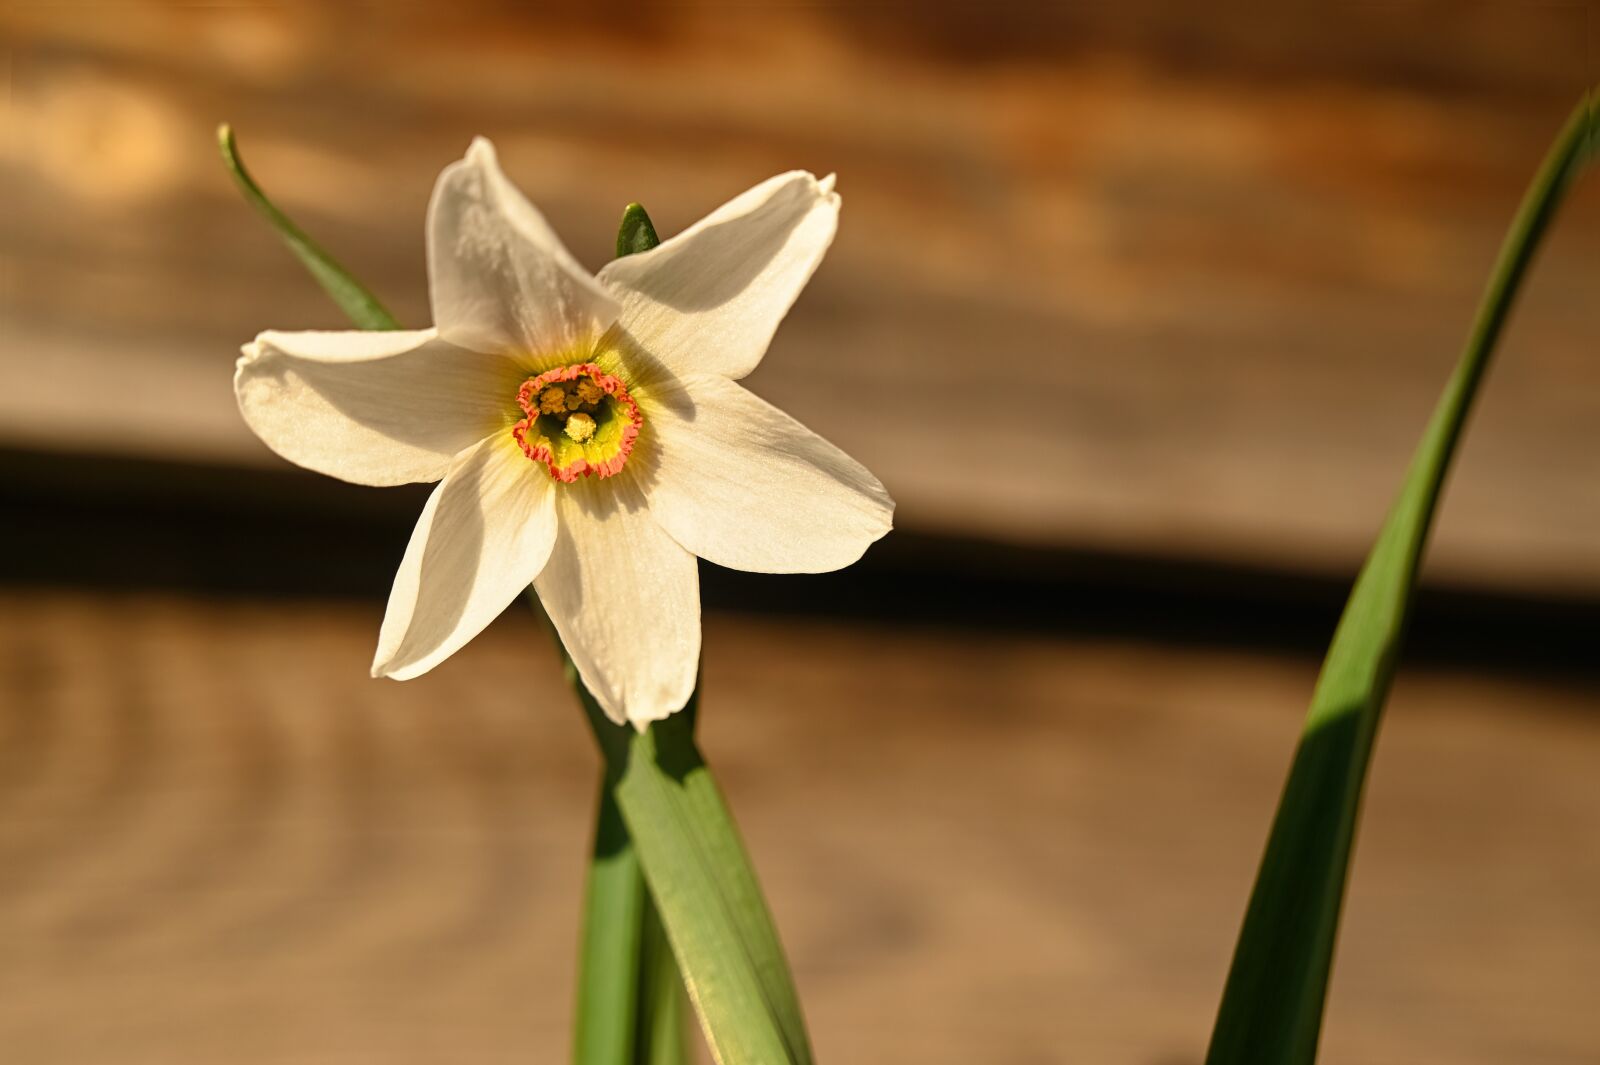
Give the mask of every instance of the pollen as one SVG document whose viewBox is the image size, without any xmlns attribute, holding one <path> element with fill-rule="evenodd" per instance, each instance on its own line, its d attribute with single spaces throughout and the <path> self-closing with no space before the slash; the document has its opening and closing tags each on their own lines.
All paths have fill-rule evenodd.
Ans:
<svg viewBox="0 0 1600 1065">
<path fill-rule="evenodd" d="M 560 414 L 566 410 L 567 394 L 560 385 L 547 388 L 539 396 L 539 409 L 542 414 Z"/>
<path fill-rule="evenodd" d="M 580 412 L 575 412 L 568 417 L 564 427 L 564 433 L 573 440 L 579 443 L 584 443 L 591 439 L 596 432 L 597 424 L 591 416 Z"/>
</svg>

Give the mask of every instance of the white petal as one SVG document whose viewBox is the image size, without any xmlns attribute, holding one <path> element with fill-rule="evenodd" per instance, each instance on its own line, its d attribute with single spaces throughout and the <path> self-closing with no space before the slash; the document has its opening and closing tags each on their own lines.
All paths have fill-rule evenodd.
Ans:
<svg viewBox="0 0 1600 1065">
<path fill-rule="evenodd" d="M 382 486 L 437 479 L 445 473 L 453 456 L 486 435 L 514 403 L 518 376 L 504 359 L 458 348 L 437 338 L 434 330 L 375 332 L 265 332 L 243 349 L 234 380 L 237 401 L 247 425 L 275 452 L 298 465 L 352 482 Z"/>
<path fill-rule="evenodd" d="M 687 549 L 723 567 L 758 572 L 825 572 L 849 565 L 891 528 L 894 504 L 878 478 L 833 445 L 733 381 L 701 376 L 683 381 L 686 397 L 664 396 L 648 410 L 646 428 L 657 434 L 659 447 L 644 453 L 655 475 L 647 490 L 651 515 Z"/>
<path fill-rule="evenodd" d="M 555 485 L 546 472 L 526 458 L 504 435 L 495 435 L 461 456 L 432 494 L 419 520 L 394 581 L 372 669 L 373 675 L 406 680 L 432 669 L 493 621 L 545 566 L 556 537 Z"/>
<path fill-rule="evenodd" d="M 746 375 L 760 362 L 777 327 L 821 261 L 836 232 L 840 201 L 831 176 L 819 182 L 812 174 L 798 171 L 777 176 L 755 187 L 657 248 L 613 261 L 600 271 L 599 278 L 621 301 L 620 325 L 638 344 L 678 376 L 715 372 L 735 379 Z"/>
<path fill-rule="evenodd" d="M 489 141 L 477 138 L 464 158 L 446 168 L 438 179 L 429 208 L 428 257 L 433 316 L 440 335 L 459 345 L 483 351 L 541 356 L 568 351 L 597 337 L 616 319 L 617 304 L 564 247 L 542 215 L 504 175 Z"/>
<path fill-rule="evenodd" d="M 636 492 L 623 476 L 600 481 L 584 481 L 559 488 L 560 534 L 547 566 L 535 581 L 536 590 L 585 683 L 612 720 L 642 727 L 682 708 L 693 691 L 700 652 L 700 604 L 696 559 L 649 519 Z"/>
</svg>

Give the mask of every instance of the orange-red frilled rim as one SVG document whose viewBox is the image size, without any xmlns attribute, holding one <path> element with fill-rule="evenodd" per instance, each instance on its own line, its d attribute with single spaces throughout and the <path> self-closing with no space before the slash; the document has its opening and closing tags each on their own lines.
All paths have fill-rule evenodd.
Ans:
<svg viewBox="0 0 1600 1065">
<path fill-rule="evenodd" d="M 513 437 L 528 459 L 544 463 L 554 479 L 571 484 L 581 476 L 610 477 L 621 471 L 633 449 L 642 424 L 640 409 L 620 378 L 587 361 L 550 370 L 522 382 L 516 399 L 525 416 L 511 428 Z"/>
</svg>

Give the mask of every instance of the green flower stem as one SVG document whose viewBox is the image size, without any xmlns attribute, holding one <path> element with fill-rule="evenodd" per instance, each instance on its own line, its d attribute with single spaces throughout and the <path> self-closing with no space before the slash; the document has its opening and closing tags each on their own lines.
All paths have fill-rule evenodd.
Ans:
<svg viewBox="0 0 1600 1065">
<path fill-rule="evenodd" d="M 1366 775 L 1382 711 L 1391 686 L 1420 563 L 1451 459 L 1520 285 L 1568 187 L 1595 155 L 1600 139 L 1600 115 L 1593 92 L 1584 98 L 1555 142 L 1526 195 L 1502 249 L 1463 354 L 1428 425 L 1397 498 L 1352 591 L 1324 662 L 1243 922 L 1207 1056 L 1207 1065 L 1307 1065 L 1315 1059 L 1341 908 Z"/>
<path fill-rule="evenodd" d="M 612 793 L 612 782 L 607 776 L 600 785 L 594 841 L 586 890 L 572 1059 L 581 1065 L 641 1065 L 645 1062 L 675 1065 L 686 1060 L 681 1020 L 684 1005 L 680 979 L 645 884 L 636 852 Z M 676 1013 L 678 1024 L 669 1029 L 658 1015 Z"/>
<path fill-rule="evenodd" d="M 693 727 L 698 690 L 684 710 L 642 732 L 608 721 L 562 648 L 565 669 L 593 728 L 604 762 L 584 924 L 575 1055 L 583 1065 L 679 1065 L 686 1060 L 682 1000 L 685 982 L 719 1065 L 811 1065 L 811 1052 L 791 974 L 748 856 L 712 776 L 694 742 Z M 377 299 L 270 202 L 244 169 L 228 126 L 218 129 L 222 157 L 243 191 L 328 294 L 359 328 L 400 328 Z M 644 209 L 635 203 L 626 209 L 618 238 L 619 255 L 653 248 L 657 237 Z"/>
<path fill-rule="evenodd" d="M 687 1040 L 684 983 L 659 913 L 652 904 L 644 909 L 640 956 L 640 982 L 639 1005 L 636 1026 L 643 1052 L 637 1055 L 638 1065 L 676 1065 L 687 1060 Z"/>
</svg>

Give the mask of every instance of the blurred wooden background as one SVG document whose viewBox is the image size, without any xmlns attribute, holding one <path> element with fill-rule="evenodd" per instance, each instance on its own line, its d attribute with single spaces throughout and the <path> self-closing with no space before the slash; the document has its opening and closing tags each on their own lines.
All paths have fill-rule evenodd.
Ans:
<svg viewBox="0 0 1600 1065">
<path fill-rule="evenodd" d="M 0 349 L 0 441 L 272 463 L 235 417 L 228 381 L 236 346 L 263 328 L 340 327 L 340 318 L 236 196 L 217 162 L 212 129 L 229 119 L 262 182 L 416 324 L 427 322 L 421 220 L 433 178 L 479 132 L 495 138 L 512 173 L 591 268 L 607 259 L 621 205 L 639 198 L 670 234 L 765 175 L 796 166 L 838 172 L 846 206 L 839 241 L 751 384 L 871 465 L 896 490 L 902 526 L 1036 542 L 1196 554 L 1345 572 L 1363 553 L 1455 355 L 1519 194 L 1583 86 L 1600 78 L 1593 4 L 1498 3 L 1195 8 L 1180 4 L 674 5 L 646 13 L 601 6 L 582 16 L 514 5 L 13 3 L 2 10 L 9 91 L 0 156 L 3 345 Z M 1577 195 L 1532 280 L 1466 448 L 1435 547 L 1437 573 L 1503 587 L 1600 592 L 1600 302 L 1593 298 L 1600 229 L 1600 182 Z M 991 375 L 1025 380 L 1029 401 L 971 435 L 948 432 L 945 397 Z"/>
<path fill-rule="evenodd" d="M 377 605 L 206 603 L 160 596 L 33 593 L 0 597 L 0 1041 L 17 1065 L 552 1063 L 566 1055 L 581 872 L 593 796 L 595 755 L 542 635 L 524 614 L 511 615 L 422 682 L 378 685 L 367 678 Z M 1155 647 L 1128 641 L 902 631 L 836 623 L 714 617 L 706 628 L 704 744 L 745 830 L 791 953 L 821 1062 L 1182 1064 L 1200 1061 L 1242 907 L 1316 665 L 1308 659 Z M 1595 689 L 1415 667 L 1405 673 L 1379 748 L 1330 1007 L 1324 1060 L 1333 1065 L 1587 1065 L 1600 1049 L 1592 1008 L 1600 932 L 1600 800 Z"/>
<path fill-rule="evenodd" d="M 482 132 L 583 261 L 603 262 L 622 203 L 642 199 L 668 234 L 778 169 L 838 171 L 846 206 L 839 242 L 750 383 L 882 474 L 907 533 L 1148 559 L 1345 580 L 1368 542 L 1453 359 L 1517 197 L 1580 89 L 1600 78 L 1600 11 L 1594 2 L 1212 7 L 1171 4 L 592 5 L 580 13 L 536 5 L 32 3 L 0 2 L 0 485 L 0 556 L 75 523 L 50 565 L 1 564 L 0 707 L 0 1059 L 25 1065 L 545 1062 L 565 1056 L 580 875 L 593 790 L 594 758 L 540 636 L 515 611 L 429 678 L 399 686 L 365 678 L 381 601 L 243 597 L 195 582 L 197 548 L 273 575 L 328 566 L 308 525 L 274 551 L 273 501 L 243 530 L 172 493 L 185 465 L 275 466 L 238 421 L 228 383 L 236 346 L 262 328 L 339 327 L 340 319 L 230 188 L 214 155 L 213 126 L 229 119 L 261 181 L 413 323 L 426 322 L 421 219 L 434 175 Z M 1126 605 L 1115 628 L 1035 631 L 996 600 L 987 636 L 929 619 L 712 614 L 707 626 L 705 744 L 749 837 L 792 955 L 822 1062 L 1190 1064 L 1199 1061 L 1251 877 L 1325 637 L 1229 636 L 1225 610 L 1201 594 L 1184 628 Z M 1600 661 L 1565 651 L 1560 672 L 1533 666 L 1559 621 L 1542 614 L 1520 651 L 1486 664 L 1447 650 L 1405 670 L 1379 746 L 1323 1047 L 1329 1065 L 1587 1065 L 1600 1058 L 1591 1000 L 1600 941 Z M 1504 606 L 1600 596 L 1599 181 L 1571 202 L 1519 309 L 1448 496 L 1429 574 Z M 1029 400 L 978 438 L 949 433 L 944 398 L 978 379 L 1023 379 Z M 124 487 L 65 463 L 53 495 L 21 491 L 12 457 L 46 470 L 55 451 L 162 461 Z M 368 528 L 378 494 L 328 487 L 331 521 Z M 779 604 L 801 579 L 768 581 Z"/>
</svg>

